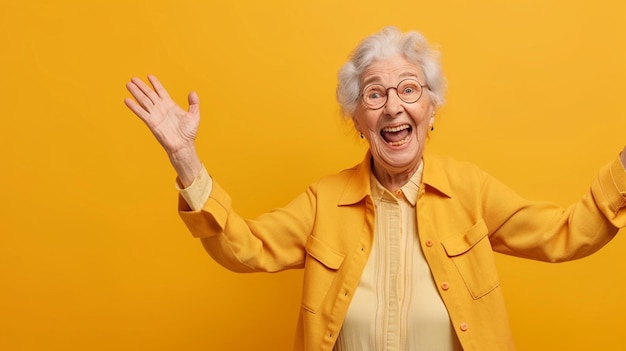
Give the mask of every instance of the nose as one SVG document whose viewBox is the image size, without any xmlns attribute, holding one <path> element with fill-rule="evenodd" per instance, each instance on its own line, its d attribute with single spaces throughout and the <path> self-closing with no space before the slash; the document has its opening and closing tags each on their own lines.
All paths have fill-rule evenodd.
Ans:
<svg viewBox="0 0 626 351">
<path fill-rule="evenodd" d="M 384 106 L 384 111 L 388 116 L 394 117 L 400 114 L 403 110 L 403 105 L 402 107 L 403 101 L 399 97 L 395 88 L 389 88 L 387 95 L 387 100 Z M 393 92 L 389 91 L 393 89 Z"/>
</svg>

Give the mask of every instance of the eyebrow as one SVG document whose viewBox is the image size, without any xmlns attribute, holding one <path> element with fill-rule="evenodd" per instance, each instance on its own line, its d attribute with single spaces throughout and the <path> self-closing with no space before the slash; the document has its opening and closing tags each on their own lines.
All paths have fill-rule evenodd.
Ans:
<svg viewBox="0 0 626 351">
<path fill-rule="evenodd" d="M 371 77 L 370 77 L 363 81 L 363 87 L 374 83 L 378 83 L 380 80 L 380 76 L 376 75 Z M 419 82 L 419 76 L 414 73 L 410 72 L 403 72 L 397 77 L 401 80 L 404 78 L 414 78 L 418 80 Z"/>
</svg>

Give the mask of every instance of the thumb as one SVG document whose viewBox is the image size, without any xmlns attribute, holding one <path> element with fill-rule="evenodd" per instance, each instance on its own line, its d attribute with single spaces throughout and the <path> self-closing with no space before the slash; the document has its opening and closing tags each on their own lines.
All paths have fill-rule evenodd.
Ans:
<svg viewBox="0 0 626 351">
<path fill-rule="evenodd" d="M 194 91 L 193 91 L 189 93 L 188 98 L 189 107 L 188 111 L 193 114 L 195 114 L 199 113 L 199 98 L 196 92 Z"/>
</svg>

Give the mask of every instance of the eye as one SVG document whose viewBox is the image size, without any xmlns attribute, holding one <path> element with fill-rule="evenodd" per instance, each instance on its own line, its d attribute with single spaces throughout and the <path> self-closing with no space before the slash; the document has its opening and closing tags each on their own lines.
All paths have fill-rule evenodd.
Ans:
<svg viewBox="0 0 626 351">
<path fill-rule="evenodd" d="M 412 80 L 407 80 L 400 83 L 398 91 L 401 96 L 406 99 L 412 99 L 418 96 L 419 96 L 421 87 L 420 86 L 417 82 L 411 79 Z"/>
<path fill-rule="evenodd" d="M 381 86 L 371 86 L 367 88 L 366 89 L 364 93 L 364 97 L 369 100 L 376 100 L 381 99 L 385 97 L 385 91 L 383 87 Z"/>
</svg>

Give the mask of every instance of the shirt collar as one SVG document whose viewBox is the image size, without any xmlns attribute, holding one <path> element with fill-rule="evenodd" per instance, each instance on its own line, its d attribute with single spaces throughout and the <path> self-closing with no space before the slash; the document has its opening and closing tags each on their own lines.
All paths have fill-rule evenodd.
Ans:
<svg viewBox="0 0 626 351">
<path fill-rule="evenodd" d="M 375 200 L 379 200 L 388 199 L 392 201 L 397 201 L 397 199 L 402 198 L 409 202 L 412 206 L 416 205 L 423 169 L 423 162 L 420 162 L 418 168 L 411 177 L 407 183 L 397 190 L 392 192 L 382 186 L 382 185 L 375 177 L 372 172 L 370 177 L 371 187 L 371 194 Z"/>
<path fill-rule="evenodd" d="M 410 202 L 412 206 L 415 206 L 417 201 L 419 189 L 421 185 L 422 174 L 423 174 L 424 163 L 422 160 L 416 171 L 405 185 L 401 187 L 400 191 L 401 190 L 405 198 Z"/>
</svg>

